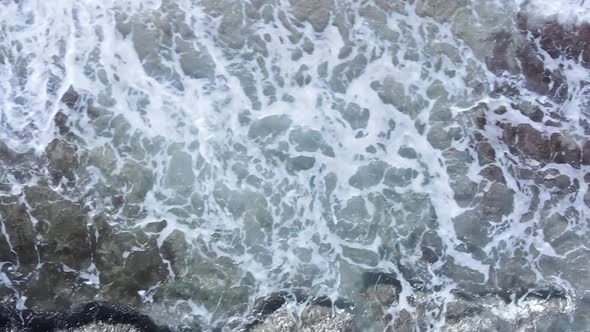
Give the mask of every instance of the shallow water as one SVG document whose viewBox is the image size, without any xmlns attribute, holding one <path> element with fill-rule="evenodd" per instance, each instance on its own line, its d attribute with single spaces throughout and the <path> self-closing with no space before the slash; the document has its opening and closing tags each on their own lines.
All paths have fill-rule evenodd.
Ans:
<svg viewBox="0 0 590 332">
<path fill-rule="evenodd" d="M 128 248 L 112 255 L 125 266 L 136 251 L 159 257 L 165 269 L 138 282 L 139 286 L 117 300 L 138 303 L 162 323 L 197 322 L 206 328 L 235 329 L 245 320 L 255 300 L 278 290 L 347 299 L 361 307 L 370 305 L 371 276 L 394 276 L 399 283 L 399 296 L 383 306 L 382 322 L 357 309 L 355 318 L 360 329 L 383 330 L 408 313 L 418 330 L 477 331 L 477 326 L 454 326 L 445 314 L 457 291 L 478 295 L 484 308 L 491 294 L 508 294 L 514 303 L 501 306 L 499 315 L 519 330 L 535 325 L 539 311 L 526 297 L 531 290 L 558 289 L 563 298 L 555 319 L 575 327 L 588 319 L 583 308 L 590 284 L 587 279 L 588 247 L 587 164 L 555 161 L 536 158 L 537 146 L 517 146 L 525 136 L 519 134 L 511 141 L 505 127 L 526 124 L 547 136 L 559 132 L 563 146 L 583 146 L 587 138 L 587 71 L 577 59 L 544 57 L 545 68 L 560 71 L 569 91 L 567 99 L 540 92 L 527 84 L 517 52 L 519 45 L 539 43 L 535 36 L 518 30 L 517 14 L 529 16 L 532 23 L 555 19 L 570 24 L 586 20 L 589 4 L 581 2 L 451 0 L 443 6 L 434 1 L 344 1 L 340 0 L 246 1 L 5 1 L 0 3 L 0 140 L 16 152 L 32 151 L 35 166 L 0 166 L 0 183 L 9 185 L 1 194 L 27 205 L 33 226 L 44 222 L 33 214 L 34 204 L 24 188 L 49 181 L 51 190 L 86 207 L 88 231 L 100 239 L 102 234 L 91 226 L 99 216 L 123 235 L 142 231 L 147 240 L 129 240 Z M 116 267 L 103 273 L 100 250 L 78 267 L 62 261 L 61 271 L 75 274 L 75 284 L 83 284 L 110 300 L 119 292 Z M 20 307 L 39 305 L 26 296 L 26 284 L 44 262 L 41 257 L 30 271 L 20 271 L 22 261 L 1 263 L 0 280 Z M 47 147 L 57 137 L 75 147 L 78 160 L 70 176 L 56 177 L 46 165 Z M 62 97 L 71 85 L 79 95 L 70 108 Z M 67 129 L 61 130 L 54 120 L 61 113 L 67 116 Z M 560 127 L 531 119 L 537 113 Z M 1 231 L 11 244 L 5 215 Z M 42 234 L 36 238 L 36 251 L 44 245 Z"/>
</svg>

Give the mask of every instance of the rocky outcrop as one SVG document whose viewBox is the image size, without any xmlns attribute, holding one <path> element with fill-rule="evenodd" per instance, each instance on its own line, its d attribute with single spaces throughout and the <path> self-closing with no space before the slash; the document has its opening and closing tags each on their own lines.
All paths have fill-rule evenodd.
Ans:
<svg viewBox="0 0 590 332">
<path fill-rule="evenodd" d="M 41 259 L 46 262 L 59 262 L 75 269 L 84 269 L 90 264 L 91 254 L 90 241 L 87 226 L 87 210 L 79 203 L 65 199 L 48 187 L 39 186 L 25 188 L 25 198 L 29 203 L 32 209 L 30 213 L 37 221 L 36 230 L 42 237 L 39 246 Z"/>
<path fill-rule="evenodd" d="M 322 32 L 328 25 L 330 18 L 331 11 L 334 5 L 333 0 L 291 0 L 294 16 L 301 21 L 308 21 L 312 26 L 316 32 Z"/>
<path fill-rule="evenodd" d="M 150 317 L 130 307 L 103 302 L 90 302 L 76 305 L 65 311 L 35 311 L 27 309 L 20 313 L 7 306 L 0 306 L 0 330 L 5 331 L 60 332 L 159 332 L 172 331 L 168 328 L 156 325 Z"/>
<path fill-rule="evenodd" d="M 589 165 L 590 156 L 586 156 L 590 151 L 586 147 L 590 141 L 584 143 L 583 148 L 575 141 L 566 137 L 559 133 L 550 134 L 546 134 L 541 131 L 536 129 L 529 124 L 525 124 L 513 125 L 508 123 L 500 125 L 503 129 L 503 140 L 509 147 L 511 153 L 526 159 L 532 159 L 544 164 L 551 163 L 568 164 L 578 168 L 582 165 Z"/>
<path fill-rule="evenodd" d="M 56 138 L 48 144 L 45 151 L 49 162 L 49 169 L 55 181 L 59 181 L 63 177 L 69 180 L 75 180 L 75 171 L 78 166 L 78 158 L 75 146 Z"/>
<path fill-rule="evenodd" d="M 81 98 L 80 94 L 75 90 L 73 86 L 69 86 L 68 90 L 63 94 L 60 100 L 63 104 L 64 104 L 70 109 L 75 109 L 78 105 Z"/>
<path fill-rule="evenodd" d="M 0 260 L 6 262 L 11 262 L 17 266 L 26 270 L 30 270 L 38 263 L 38 259 L 36 247 L 36 235 L 33 228 L 33 225 L 25 205 L 19 201 L 18 197 L 10 196 L 0 197 L 0 216 L 5 233 L 0 235 L 0 245 L 4 249 L 0 253 Z"/>
</svg>

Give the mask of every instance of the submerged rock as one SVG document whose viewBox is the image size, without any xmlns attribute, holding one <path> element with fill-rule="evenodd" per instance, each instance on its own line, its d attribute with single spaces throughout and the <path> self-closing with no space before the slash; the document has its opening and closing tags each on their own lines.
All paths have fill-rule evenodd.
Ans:
<svg viewBox="0 0 590 332">
<path fill-rule="evenodd" d="M 269 137 L 269 136 L 273 138 L 281 134 L 287 130 L 291 126 L 292 120 L 286 115 L 272 115 L 260 119 L 255 121 L 251 125 L 248 132 L 248 137 L 254 139 L 263 139 Z"/>
<path fill-rule="evenodd" d="M 295 156 L 297 157 L 289 158 L 287 161 L 287 170 L 293 172 L 303 171 L 311 169 L 315 164 L 315 159 L 314 157 L 304 156 Z"/>
<path fill-rule="evenodd" d="M 36 246 L 36 235 L 34 231 L 33 225 L 25 205 L 19 202 L 18 197 L 12 196 L 0 197 L 0 215 L 5 234 L 0 233 L 1 244 L 3 249 L 0 253 L 0 261 L 11 262 L 26 270 L 33 268 L 38 262 Z"/>
<path fill-rule="evenodd" d="M 24 161 L 32 160 L 33 155 L 32 151 L 21 153 L 18 152 L 9 147 L 5 142 L 0 141 L 0 167 L 2 167 L 2 164 L 9 165 L 14 165 Z"/>
<path fill-rule="evenodd" d="M 99 215 L 93 220 L 92 229 L 97 235 L 95 246 L 95 263 L 100 275 L 100 281 L 102 285 L 109 285 L 104 290 L 105 294 L 111 299 L 125 303 L 135 303 L 140 301 L 140 292 L 148 290 L 152 287 L 164 281 L 168 275 L 168 269 L 159 250 L 155 239 L 139 232 L 135 233 L 127 232 L 115 228 L 109 224 L 103 215 Z"/>
<path fill-rule="evenodd" d="M 554 162 L 560 164 L 568 164 L 574 167 L 579 168 L 583 161 L 581 148 L 576 142 L 569 138 L 557 133 L 550 135 L 550 136 L 534 128 L 529 124 L 521 124 L 514 126 L 510 124 L 502 124 L 503 132 L 503 141 L 510 147 L 510 152 L 520 157 L 533 159 L 544 164 Z"/>
<path fill-rule="evenodd" d="M 49 168 L 55 180 L 58 180 L 65 176 L 69 180 L 74 180 L 75 177 L 74 173 L 78 166 L 77 148 L 73 145 L 69 144 L 62 140 L 56 138 L 48 144 L 45 151 L 49 162 Z"/>
<path fill-rule="evenodd" d="M 47 187 L 37 186 L 25 188 L 25 196 L 32 208 L 31 214 L 38 220 L 37 228 L 43 237 L 40 243 L 40 256 L 43 261 L 59 262 L 75 269 L 81 269 L 87 267 L 90 262 L 91 254 L 90 242 L 87 227 L 87 211 L 81 204 L 67 200 Z"/>
<path fill-rule="evenodd" d="M 61 102 L 65 104 L 68 108 L 73 109 L 77 106 L 80 99 L 80 97 L 79 93 L 75 90 L 73 86 L 70 86 L 67 91 L 63 94 L 60 100 Z"/>
<path fill-rule="evenodd" d="M 353 130 L 362 129 L 367 127 L 370 116 L 370 111 L 366 108 L 361 108 L 358 104 L 354 103 L 350 103 L 346 104 L 343 100 L 337 100 L 337 101 L 332 108 L 337 110 L 343 118 L 350 126 Z"/>
<path fill-rule="evenodd" d="M 308 21 L 312 26 L 316 32 L 322 32 L 328 25 L 330 18 L 330 13 L 334 5 L 333 0 L 290 0 L 293 10 L 294 16 L 299 20 L 304 21 Z"/>
<path fill-rule="evenodd" d="M 387 166 L 388 167 L 387 163 L 380 161 L 373 161 L 366 165 L 360 166 L 355 174 L 351 176 L 348 182 L 353 187 L 359 189 L 364 189 L 372 187 L 378 185 L 384 177 Z"/>
</svg>

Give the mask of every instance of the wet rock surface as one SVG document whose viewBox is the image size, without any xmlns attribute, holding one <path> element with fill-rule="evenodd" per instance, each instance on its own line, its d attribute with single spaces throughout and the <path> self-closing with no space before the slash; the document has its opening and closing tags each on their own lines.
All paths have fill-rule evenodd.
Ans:
<svg viewBox="0 0 590 332">
<path fill-rule="evenodd" d="M 0 307 L 0 330 L 5 331 L 33 331 L 56 332 L 146 332 L 172 331 L 167 327 L 156 325 L 150 317 L 129 307 L 103 302 L 90 302 L 82 304 L 77 304 L 64 311 L 38 311 L 28 310 L 18 313 L 13 309 L 4 305 Z"/>
<path fill-rule="evenodd" d="M 74 173 L 78 165 L 76 147 L 57 138 L 50 142 L 45 151 L 49 160 L 49 168 L 55 180 L 59 180 L 63 177 L 65 177 L 69 180 L 74 180 Z"/>
<path fill-rule="evenodd" d="M 199 330 L 200 322 L 209 329 L 233 330 L 241 319 L 255 318 L 250 331 L 361 331 L 369 326 L 388 331 L 583 330 L 589 316 L 586 311 L 588 250 L 587 218 L 590 147 L 584 108 L 568 118 L 567 108 L 584 97 L 584 84 L 571 85 L 575 64 L 588 68 L 587 24 L 567 28 L 552 21 L 539 23 L 519 14 L 515 31 L 510 31 L 510 15 L 493 16 L 497 10 L 471 1 L 415 1 L 411 6 L 379 0 L 349 8 L 346 2 L 316 0 L 228 2 L 204 0 L 198 18 L 166 0 L 142 16 L 120 8 L 113 9 L 117 39 L 128 41 L 135 58 L 116 52 L 114 63 L 134 64 L 145 85 L 137 86 L 99 60 L 111 55 L 91 50 L 83 75 L 98 85 L 93 93 L 72 86 L 55 98 L 54 135 L 40 146 L 44 153 L 24 152 L 0 141 L 0 296 L 12 305 L 20 299 L 27 308 L 56 312 L 79 302 L 99 298 L 158 311 L 158 319 L 188 322 L 185 331 Z M 36 324 L 38 329 L 69 331 L 143 331 L 153 327 L 147 318 L 86 307 L 76 323 L 59 315 L 44 314 L 23 323 L 14 310 L 0 307 L 0 326 Z M 252 310 L 252 299 L 270 288 L 291 290 L 296 284 L 319 294 L 337 289 L 350 298 L 351 307 L 287 296 L 260 311 Z M 521 74 L 528 91 L 517 89 L 512 78 Z M 498 88 L 485 81 L 490 73 L 497 76 Z M 206 105 L 185 104 L 186 98 L 207 101 Z M 97 41 L 109 31 L 95 28 Z M 339 47 L 324 44 L 335 37 Z M 547 55 L 559 65 L 547 66 Z M 261 21 L 274 29 L 263 31 Z M 471 13 L 483 15 L 477 23 Z M 288 50 L 287 58 L 276 54 Z"/>
</svg>

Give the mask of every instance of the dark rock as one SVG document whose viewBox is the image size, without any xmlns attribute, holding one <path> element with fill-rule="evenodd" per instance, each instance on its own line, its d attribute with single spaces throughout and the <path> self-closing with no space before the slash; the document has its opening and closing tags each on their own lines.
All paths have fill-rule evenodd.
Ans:
<svg viewBox="0 0 590 332">
<path fill-rule="evenodd" d="M 493 182 L 497 182 L 502 184 L 506 184 L 506 181 L 501 168 L 495 165 L 488 165 L 488 166 L 481 170 L 479 174 L 481 175 L 489 181 Z"/>
<path fill-rule="evenodd" d="M 440 273 L 450 278 L 457 283 L 457 290 L 473 294 L 477 294 L 481 292 L 485 289 L 484 280 L 485 282 L 485 276 L 481 272 L 462 265 L 453 258 L 449 256 L 441 268 Z"/>
<path fill-rule="evenodd" d="M 503 136 L 504 142 L 509 145 L 512 153 L 519 155 L 535 159 L 535 160 L 548 162 L 550 160 L 551 152 L 551 147 L 548 138 L 528 124 L 520 124 L 515 127 L 508 123 L 504 129 Z"/>
<path fill-rule="evenodd" d="M 305 151 L 306 152 L 314 152 L 318 150 L 323 140 L 321 133 L 318 131 L 310 129 L 297 128 L 297 129 L 292 130 L 289 136 L 289 141 L 293 144 L 295 144 L 295 150 L 299 152 Z"/>
<path fill-rule="evenodd" d="M 553 177 L 549 174 L 545 174 L 541 173 L 539 177 L 534 181 L 539 184 L 544 184 L 548 188 L 552 189 L 555 188 L 559 189 L 559 192 L 564 193 L 573 192 L 578 190 L 580 188 L 577 186 L 572 186 L 570 179 L 567 175 L 563 174 L 559 174 Z"/>
<path fill-rule="evenodd" d="M 113 195 L 115 196 L 111 197 L 111 204 L 117 209 L 123 205 L 125 201 L 123 195 Z"/>
<path fill-rule="evenodd" d="M 489 69 L 498 75 L 504 71 L 514 71 L 513 58 L 513 54 L 511 51 L 514 47 L 515 41 L 511 33 L 507 31 L 500 31 L 493 34 L 490 38 L 493 39 L 493 49 L 492 56 L 486 59 L 486 63 Z"/>
<path fill-rule="evenodd" d="M 552 134 L 550 137 L 551 150 L 552 154 L 552 161 L 559 164 L 568 164 L 574 167 L 579 168 L 582 158 L 582 153 L 580 148 L 577 143 L 573 141 L 566 138 L 559 134 Z"/>
<path fill-rule="evenodd" d="M 430 144 L 435 148 L 441 150 L 446 149 L 450 147 L 452 142 L 452 138 L 450 134 L 444 128 L 444 126 L 438 124 L 434 124 L 428 132 L 427 139 Z"/>
<path fill-rule="evenodd" d="M 590 32 L 590 25 L 586 23 L 562 24 L 553 19 L 541 21 L 529 18 L 524 11 L 518 15 L 516 21 L 522 35 L 528 37 L 528 43 L 524 43 L 516 54 L 521 62 L 524 76 L 530 89 L 538 93 L 553 97 L 559 100 L 566 100 L 568 89 L 561 72 L 557 70 L 552 72 L 544 67 L 545 58 L 544 52 L 554 59 L 561 59 L 577 62 L 590 69 L 589 54 L 590 46 L 587 42 Z"/>
<path fill-rule="evenodd" d="M 13 150 L 5 143 L 0 141 L 0 161 L 1 161 L 9 163 L 13 163 L 17 160 L 18 154 Z"/>
<path fill-rule="evenodd" d="M 505 106 L 501 106 L 494 110 L 494 112 L 495 114 L 502 115 L 506 113 L 507 111 L 506 107 Z"/>
<path fill-rule="evenodd" d="M 44 262 L 34 273 L 22 290 L 23 295 L 26 296 L 26 303 L 29 308 L 39 308 L 43 310 L 59 310 L 70 307 L 74 302 L 91 300 L 96 295 L 98 291 L 95 287 L 86 284 L 80 281 L 78 272 L 66 268 L 59 262 Z"/>
<path fill-rule="evenodd" d="M 539 123 L 543 121 L 544 114 L 542 110 L 537 107 L 535 107 L 532 112 L 525 114 L 527 116 L 533 121 Z"/>
<path fill-rule="evenodd" d="M 330 80 L 330 84 L 335 92 L 345 93 L 350 83 L 361 75 L 365 69 L 368 63 L 366 56 L 362 54 L 358 54 L 352 59 L 348 61 L 335 66 L 332 73 Z"/>
<path fill-rule="evenodd" d="M 206 48 L 202 46 L 197 49 L 193 48 L 193 45 L 180 37 L 175 37 L 176 51 L 180 56 L 179 63 L 184 74 L 195 79 L 212 78 L 215 73 L 215 63 L 209 53 L 207 53 Z"/>
<path fill-rule="evenodd" d="M 12 165 L 16 164 L 20 162 L 27 161 L 31 160 L 33 156 L 33 152 L 31 151 L 23 153 L 19 153 L 10 148 L 6 143 L 0 141 L 0 166 L 3 162 L 8 165 Z"/>
<path fill-rule="evenodd" d="M 167 187 L 175 189 L 181 193 L 187 193 L 191 191 L 195 178 L 192 156 L 188 153 L 183 151 L 174 151 L 171 156 L 168 167 L 165 182 Z"/>
<path fill-rule="evenodd" d="M 127 303 L 133 303 L 138 301 L 138 292 L 145 291 L 154 286 L 159 282 L 164 282 L 168 274 L 168 269 L 158 249 L 157 243 L 153 237 L 149 237 L 142 233 L 135 234 L 115 229 L 108 223 L 104 215 L 95 216 L 92 226 L 93 231 L 97 234 L 95 248 L 96 246 L 95 263 L 100 275 L 101 284 L 110 286 L 105 290 L 110 299 Z"/>
<path fill-rule="evenodd" d="M 590 165 L 590 140 L 588 140 L 584 142 L 582 153 L 582 165 Z"/>
<path fill-rule="evenodd" d="M 41 223 L 38 227 L 43 237 L 40 248 L 40 253 L 41 257 L 44 261 L 55 262 L 60 262 L 72 268 L 77 269 L 86 268 L 90 262 L 91 255 L 90 240 L 87 228 L 87 212 L 82 205 L 65 199 L 49 188 L 40 186 L 26 187 L 25 192 L 26 198 L 32 208 L 31 214 Z"/>
<path fill-rule="evenodd" d="M 68 120 L 68 116 L 62 112 L 60 111 L 55 115 L 54 120 L 55 125 L 59 130 L 60 134 L 62 135 L 66 134 L 69 130 L 68 126 L 67 125 Z"/>
<path fill-rule="evenodd" d="M 360 166 L 357 171 L 349 180 L 349 184 L 353 187 L 360 189 L 364 189 L 369 188 L 375 186 L 380 183 L 384 176 L 386 168 L 388 167 L 387 163 L 380 161 L 371 161 L 368 165 Z"/>
<path fill-rule="evenodd" d="M 165 229 L 167 227 L 168 223 L 166 220 L 162 220 L 160 221 L 150 222 L 144 226 L 144 230 L 147 232 L 158 233 Z"/>
<path fill-rule="evenodd" d="M 543 216 L 541 223 L 544 240 L 551 245 L 555 252 L 561 255 L 574 251 L 580 247 L 581 243 L 586 242 L 580 235 L 576 234 L 575 230 L 568 229 L 570 224 L 567 218 L 563 215 L 558 213 L 554 213 L 548 216 Z"/>
<path fill-rule="evenodd" d="M 501 221 L 501 217 L 509 214 L 513 211 L 514 201 L 514 191 L 506 187 L 504 184 L 496 182 L 492 184 L 488 190 L 484 193 L 480 207 L 481 212 L 485 219 L 488 220 L 497 222 Z"/>
<path fill-rule="evenodd" d="M 459 206 L 464 207 L 471 205 L 477 193 L 478 188 L 478 184 L 470 179 L 465 175 L 458 175 L 452 176 L 449 184 L 454 193 L 453 197 Z"/>
<path fill-rule="evenodd" d="M 45 150 L 49 163 L 49 168 L 55 180 L 58 180 L 65 176 L 69 180 L 75 180 L 75 175 L 74 173 L 78 166 L 78 157 L 76 151 L 76 147 L 56 138 L 51 142 L 48 145 Z"/>
<path fill-rule="evenodd" d="M 0 305 L 0 331 L 13 331 L 13 329 L 21 326 L 20 316 L 19 318 L 17 311 L 9 306 L 4 305 Z"/>
<path fill-rule="evenodd" d="M 414 86 L 411 86 L 407 95 L 405 85 L 397 81 L 393 77 L 388 76 L 381 82 L 375 81 L 370 84 L 370 87 L 377 92 L 379 97 L 383 103 L 393 105 L 398 111 L 407 115 L 414 119 L 417 117 L 420 112 L 428 107 L 429 103 L 423 96 L 414 92 Z M 435 124 L 435 126 L 441 126 L 441 124 Z"/>
<path fill-rule="evenodd" d="M 439 257 L 432 248 L 423 246 L 422 248 L 421 246 L 422 254 L 422 259 L 427 262 L 431 264 L 432 264 L 438 261 L 439 259 Z"/>
<path fill-rule="evenodd" d="M 130 325 L 135 327 L 142 332 L 160 332 L 160 329 L 149 316 L 141 313 L 129 307 L 100 302 L 92 302 L 76 306 L 71 309 L 64 321 L 63 328 L 72 328 L 79 327 L 93 323 L 102 322 L 112 324 L 117 324 Z"/>
<path fill-rule="evenodd" d="M 376 272 L 365 272 L 362 277 L 362 281 L 363 285 L 362 289 L 365 290 L 376 285 L 380 284 L 387 285 L 391 285 L 396 288 L 398 293 L 402 291 L 402 287 L 401 283 L 398 278 L 394 273 Z"/>
<path fill-rule="evenodd" d="M 68 90 L 65 92 L 60 101 L 70 108 L 70 109 L 74 109 L 77 106 L 80 99 L 80 95 L 76 92 L 72 85 L 70 86 Z"/>
<path fill-rule="evenodd" d="M 154 183 L 154 175 L 152 170 L 132 160 L 127 160 L 124 164 L 121 171 L 121 176 L 124 184 L 130 187 L 125 200 L 128 203 L 139 203 L 143 202 L 148 192 L 152 190 Z"/>
<path fill-rule="evenodd" d="M 412 148 L 407 146 L 403 146 L 398 150 L 398 154 L 402 157 L 409 159 L 415 159 L 417 158 L 417 154 L 415 150 Z"/>
<path fill-rule="evenodd" d="M 291 172 L 305 171 L 311 169 L 315 164 L 315 159 L 314 157 L 304 156 L 296 156 L 298 157 L 289 158 L 287 161 L 287 170 Z"/>
<path fill-rule="evenodd" d="M 79 332 L 96 332 L 101 331 L 124 332 L 160 332 L 171 331 L 166 327 L 158 327 L 150 317 L 130 307 L 104 302 L 87 302 L 82 304 L 76 304 L 65 310 L 41 311 L 34 311 L 28 308 L 22 312 L 23 322 L 18 326 L 29 332 L 60 332 L 64 331 Z"/>
<path fill-rule="evenodd" d="M 292 120 L 286 115 L 272 115 L 260 119 L 253 122 L 250 126 L 248 133 L 248 137 L 254 139 L 263 139 L 269 137 L 275 137 L 281 134 L 287 130 L 291 126 Z"/>
<path fill-rule="evenodd" d="M 561 164 L 568 164 L 574 167 L 578 168 L 583 161 L 583 152 L 576 142 L 559 134 L 553 134 L 549 137 L 534 128 L 528 124 L 520 124 L 516 127 L 509 124 L 504 124 L 503 139 L 505 143 L 509 146 L 511 153 L 518 155 L 524 158 L 531 158 L 540 162 L 545 163 L 555 162 Z"/>
<path fill-rule="evenodd" d="M 406 186 L 410 184 L 412 180 L 418 176 L 418 172 L 416 170 L 409 168 L 400 169 L 400 168 L 391 167 L 387 169 L 387 170 L 384 176 L 383 183 L 388 186 L 393 188 L 396 187 L 402 187 Z"/>
<path fill-rule="evenodd" d="M 453 301 L 447 304 L 445 316 L 449 324 L 455 324 L 459 323 L 462 319 L 476 315 L 483 311 L 482 307 L 476 303 L 471 303 L 466 301 L 462 301 Z"/>
<path fill-rule="evenodd" d="M 115 269 L 119 269 L 124 263 L 124 252 L 132 250 L 131 246 L 136 242 L 135 236 L 127 232 L 118 231 L 111 226 L 103 214 L 94 217 L 91 227 L 91 232 L 97 234 L 94 245 L 96 252 L 96 256 L 95 263 L 98 269 L 101 273 L 101 282 L 110 283 L 115 281 L 112 276 Z"/>
<path fill-rule="evenodd" d="M 496 156 L 495 151 L 491 144 L 487 142 L 482 142 L 477 145 L 477 149 L 479 164 L 483 166 L 484 165 L 495 162 L 495 160 Z"/>
<path fill-rule="evenodd" d="M 442 240 L 438 234 L 435 230 L 428 230 L 423 233 L 420 245 L 422 252 L 422 259 L 429 263 L 433 263 L 443 256 L 443 245 Z"/>
<path fill-rule="evenodd" d="M 139 291 L 145 291 L 160 282 L 164 281 L 168 274 L 167 266 L 165 265 L 159 252 L 155 241 L 150 241 L 143 251 L 138 250 L 131 252 L 125 261 L 125 263 L 115 280 L 116 284 L 113 286 L 119 286 L 124 293 L 130 296 L 137 295 Z"/>
<path fill-rule="evenodd" d="M 590 36 L 590 25 L 586 23 L 577 24 L 572 26 L 568 25 L 562 25 L 554 21 L 543 22 L 539 24 L 533 20 L 529 20 L 526 13 L 520 13 L 517 20 L 519 28 L 525 32 L 532 32 L 533 36 L 539 38 L 539 44 L 554 60 L 562 56 L 566 59 L 575 60 L 580 60 L 584 66 L 590 67 L 590 45 L 586 42 Z"/>
<path fill-rule="evenodd" d="M 170 262 L 173 271 L 177 276 L 184 275 L 188 269 L 187 264 L 186 255 L 189 248 L 189 244 L 187 243 L 185 238 L 184 233 L 178 230 L 174 230 L 164 241 L 161 248 L 162 257 Z"/>
<path fill-rule="evenodd" d="M 528 264 L 527 259 L 520 257 L 511 257 L 502 259 L 499 263 L 499 268 L 495 272 L 496 286 L 503 291 L 507 291 L 511 293 L 516 292 L 522 292 L 534 288 L 537 284 L 536 276 L 532 269 L 527 268 Z"/>
<path fill-rule="evenodd" d="M 266 297 L 257 299 L 254 304 L 251 316 L 254 318 L 254 322 L 249 325 L 255 325 L 274 312 L 278 310 L 289 300 L 295 300 L 294 296 L 288 293 L 284 292 L 275 292 Z"/>
<path fill-rule="evenodd" d="M 530 45 L 526 45 L 517 50 L 516 54 L 521 63 L 522 71 L 526 81 L 526 87 L 530 90 L 534 92 L 561 100 L 565 99 L 567 95 L 567 87 L 561 74 L 557 71 L 551 71 L 545 68 L 543 61 L 537 54 L 533 47 Z"/>
<path fill-rule="evenodd" d="M 13 262 L 26 271 L 32 269 L 38 262 L 36 246 L 36 235 L 26 207 L 23 203 L 20 203 L 18 197 L 6 197 L 0 197 L 0 214 L 7 234 L 10 240 L 9 247 L 7 241 L 5 244 L 8 250 L 0 253 L 0 259 Z M 10 246 L 17 256 L 13 257 Z M 9 240 L 3 237 L 5 241 Z"/>
<path fill-rule="evenodd" d="M 316 32 L 322 32 L 328 25 L 330 18 L 330 13 L 334 5 L 332 0 L 291 0 L 294 17 L 301 21 L 308 21 L 312 26 Z"/>
<path fill-rule="evenodd" d="M 358 264 L 363 264 L 369 266 L 377 266 L 380 260 L 379 255 L 375 252 L 370 250 L 357 248 L 341 245 L 342 251 L 343 256 Z"/>
<path fill-rule="evenodd" d="M 416 331 L 416 322 L 415 322 L 413 317 L 412 316 L 409 312 L 405 310 L 401 310 L 397 318 L 396 317 L 393 323 L 393 331 L 398 332 L 411 332 Z"/>
<path fill-rule="evenodd" d="M 455 231 L 459 240 L 469 243 L 484 245 L 489 242 L 489 229 L 491 228 L 490 221 L 482 220 L 477 210 L 469 210 L 454 218 L 454 225 Z"/>
<path fill-rule="evenodd" d="M 446 124 L 450 123 L 452 121 L 453 115 L 451 110 L 447 108 L 443 108 L 439 109 L 436 109 L 436 111 L 431 112 L 429 116 L 429 123 L 440 122 L 438 123 Z"/>
<path fill-rule="evenodd" d="M 358 104 L 354 103 L 350 103 L 346 104 L 343 100 L 339 100 L 338 102 L 334 104 L 333 108 L 339 111 L 343 118 L 350 126 L 353 130 L 362 129 L 367 127 L 370 116 L 370 111 L 366 108 L 361 108 Z"/>
</svg>

